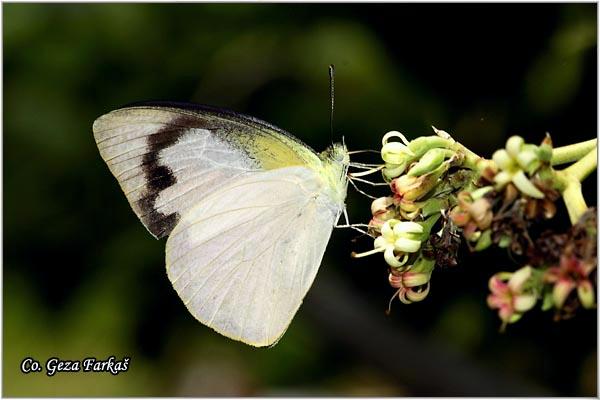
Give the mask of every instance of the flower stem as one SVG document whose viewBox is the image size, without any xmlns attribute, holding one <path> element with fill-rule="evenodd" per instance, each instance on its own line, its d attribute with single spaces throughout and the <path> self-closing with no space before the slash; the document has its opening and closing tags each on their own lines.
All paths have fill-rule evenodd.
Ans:
<svg viewBox="0 0 600 400">
<path fill-rule="evenodd" d="M 596 169 L 597 165 L 597 149 L 594 147 L 592 150 L 587 152 L 586 155 L 581 158 L 575 163 L 570 166 L 563 171 L 580 182 L 584 180 L 590 173 Z"/>
<path fill-rule="evenodd" d="M 583 196 L 581 188 L 581 184 L 578 180 L 574 179 L 569 181 L 564 190 L 562 196 L 564 201 L 572 224 L 575 224 L 586 211 L 588 207 Z"/>
<path fill-rule="evenodd" d="M 581 185 L 581 181 L 587 177 L 590 173 L 596 169 L 597 163 L 597 159 L 596 148 L 590 151 L 578 161 L 564 170 L 554 171 L 556 179 L 557 187 L 562 192 L 562 196 L 572 224 L 574 224 L 579 220 L 581 216 L 588 208 L 582 193 Z"/>
<path fill-rule="evenodd" d="M 586 141 L 556 148 L 553 150 L 551 163 L 554 165 L 558 165 L 571 162 L 576 161 L 587 154 L 596 147 L 597 143 L 597 139 L 594 139 Z"/>
<path fill-rule="evenodd" d="M 487 166 L 492 164 L 493 162 L 478 155 L 469 149 L 465 146 L 458 142 L 454 142 L 448 147 L 453 150 L 461 152 L 465 157 L 462 166 L 469 169 L 476 171 L 481 171 Z"/>
</svg>

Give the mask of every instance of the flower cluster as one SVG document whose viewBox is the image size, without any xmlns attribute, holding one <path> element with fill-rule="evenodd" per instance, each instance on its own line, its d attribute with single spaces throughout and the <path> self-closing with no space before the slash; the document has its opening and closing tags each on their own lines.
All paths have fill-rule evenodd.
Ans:
<svg viewBox="0 0 600 400">
<path fill-rule="evenodd" d="M 569 316 L 580 305 L 584 308 L 595 308 L 596 246 L 596 209 L 587 209 L 583 200 L 576 198 L 579 183 L 573 184 L 576 168 L 569 168 L 564 172 L 553 169 L 557 153 L 561 162 L 577 161 L 565 148 L 554 151 L 549 134 L 539 145 L 527 143 L 519 136 L 509 137 L 504 148 L 496 151 L 490 160 L 483 159 L 452 139 L 448 133 L 434 128 L 436 135 L 419 137 L 411 141 L 395 130 L 383 136 L 381 154 L 384 164 L 371 171 L 381 171 L 389 193 L 372 201 L 368 233 L 374 238 L 373 250 L 352 254 L 358 258 L 381 253 L 389 269 L 389 282 L 400 301 L 407 304 L 425 299 L 430 290 L 430 280 L 435 267 L 457 266 L 457 250 L 463 237 L 470 251 L 481 251 L 493 245 L 507 249 L 515 256 L 522 257 L 524 266 L 513 272 L 505 271 L 494 274 L 489 281 L 488 307 L 497 309 L 503 327 L 518 320 L 539 302 L 543 310 L 555 309 L 558 318 Z M 556 202 L 562 195 L 574 225 L 567 233 L 546 232 L 540 233 L 534 229 L 538 224 L 555 216 L 557 211 Z M 574 145 L 589 169 L 593 161 L 590 142 Z M 580 216 L 578 223 L 572 216 Z M 581 180 L 586 173 L 579 173 Z"/>
<path fill-rule="evenodd" d="M 375 199 L 371 205 L 372 218 L 369 224 L 369 232 L 374 238 L 374 249 L 361 253 L 353 253 L 353 257 L 362 257 L 382 252 L 389 267 L 389 282 L 402 302 L 407 303 L 423 300 L 429 292 L 431 275 L 436 264 L 452 264 L 454 257 L 435 251 L 443 240 L 441 234 L 431 234 L 433 228 L 440 219 L 446 223 L 447 219 L 442 215 L 448 207 L 451 198 L 450 194 L 463 186 L 470 176 L 460 172 L 462 163 L 466 159 L 463 151 L 445 132 L 436 130 L 437 135 L 418 138 L 409 142 L 401 133 L 394 131 L 388 133 L 383 137 L 381 155 L 385 163 L 382 170 L 384 180 L 389 184 L 390 195 Z M 389 141 L 396 137 L 401 141 Z M 444 261 L 438 262 L 443 257 Z"/>
<path fill-rule="evenodd" d="M 489 197 L 496 206 L 492 208 L 493 216 L 490 228 L 493 233 L 490 242 L 510 249 L 514 254 L 526 256 L 528 265 L 528 289 L 535 288 L 528 296 L 534 296 L 536 300 L 542 299 L 542 310 L 556 309 L 558 318 L 571 315 L 579 304 L 588 309 L 595 306 L 594 284 L 592 276 L 597 267 L 596 254 L 596 209 L 588 209 L 567 233 L 562 234 L 549 231 L 540 234 L 538 238 L 532 238 L 532 225 L 539 220 L 551 219 L 555 216 L 557 208 L 555 203 L 559 196 L 560 181 L 551 166 L 552 146 L 551 138 L 547 135 L 540 146 L 526 144 L 519 136 L 513 136 L 507 141 L 505 149 L 497 150 L 492 157 L 498 171 L 485 171 L 481 181 L 494 184 L 494 188 Z M 489 284 L 492 292 L 488 300 L 490 307 L 499 309 L 499 314 L 504 324 L 516 322 L 524 312 L 532 308 L 534 303 L 526 303 L 527 307 L 509 307 L 498 299 L 498 285 Z M 497 283 L 505 275 L 500 273 L 491 278 Z M 468 231 L 462 232 L 467 237 Z"/>
<path fill-rule="evenodd" d="M 555 309 L 557 319 L 571 316 L 579 305 L 587 309 L 595 307 L 596 298 L 594 289 L 595 285 L 597 265 L 596 250 L 596 209 L 591 209 L 565 234 L 555 234 L 547 232 L 536 241 L 536 246 L 530 253 L 530 264 L 513 274 L 503 272 L 495 274 L 490 281 L 491 294 L 488 298 L 489 307 L 499 309 L 499 315 L 504 324 L 516 322 L 524 312 L 532 309 L 537 301 L 542 300 L 542 310 Z M 545 244 L 551 243 L 552 250 L 547 250 Z"/>
<path fill-rule="evenodd" d="M 594 288 L 596 287 L 597 273 L 597 213 L 593 207 L 583 214 L 579 221 L 569 229 L 566 234 L 552 234 L 538 240 L 539 247 L 543 247 L 541 242 L 551 240 L 555 246 L 552 252 L 545 252 L 541 258 L 539 253 L 534 257 L 540 269 L 544 271 L 542 280 L 545 286 L 544 309 L 553 308 L 557 310 L 556 318 L 569 317 L 579 305 L 587 309 L 595 307 L 596 299 Z"/>
<path fill-rule="evenodd" d="M 474 243 L 473 250 L 482 251 L 494 243 L 502 248 L 509 248 L 513 253 L 521 254 L 533 244 L 528 234 L 528 228 L 535 220 L 552 218 L 556 212 L 555 203 L 559 196 L 550 177 L 551 175 L 550 162 L 552 154 L 552 141 L 547 135 L 540 146 L 525 143 L 521 137 L 513 136 L 507 140 L 505 148 L 496 151 L 492 158 L 494 164 L 484 169 L 477 184 L 459 193 L 457 197 L 458 203 L 451 211 L 450 216 L 454 223 L 463 229 L 463 235 L 468 243 Z"/>
<path fill-rule="evenodd" d="M 539 199 L 544 198 L 544 193 L 538 189 L 530 179 L 541 167 L 549 165 L 552 155 L 552 143 L 548 135 L 539 147 L 532 144 L 525 144 L 523 138 L 519 136 L 512 136 L 507 140 L 505 148 L 498 150 L 493 154 L 492 159 L 500 171 L 493 178 L 496 189 L 500 190 L 510 183 L 513 183 L 519 190 L 522 194 Z"/>
</svg>

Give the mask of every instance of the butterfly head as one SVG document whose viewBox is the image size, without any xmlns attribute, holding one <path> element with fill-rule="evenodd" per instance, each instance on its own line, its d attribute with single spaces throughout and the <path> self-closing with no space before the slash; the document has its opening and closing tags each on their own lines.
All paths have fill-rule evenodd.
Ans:
<svg viewBox="0 0 600 400">
<path fill-rule="evenodd" d="M 348 165 L 350 161 L 348 151 L 344 143 L 334 143 L 322 153 L 323 158 L 328 158 L 332 162 L 338 163 L 344 165 Z"/>
<path fill-rule="evenodd" d="M 320 156 L 323 168 L 323 175 L 326 179 L 328 185 L 331 190 L 331 196 L 342 205 L 345 200 L 348 180 L 347 175 L 350 160 L 348 151 L 344 143 L 334 143 L 334 144 L 321 153 Z"/>
</svg>

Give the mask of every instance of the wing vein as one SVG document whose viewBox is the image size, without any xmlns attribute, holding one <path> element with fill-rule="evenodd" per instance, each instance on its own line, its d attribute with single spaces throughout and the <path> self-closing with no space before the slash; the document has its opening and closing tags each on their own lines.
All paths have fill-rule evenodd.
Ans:
<svg viewBox="0 0 600 400">
<path fill-rule="evenodd" d="M 274 243 L 275 243 L 282 237 L 284 232 L 287 233 L 292 225 L 290 223 L 285 230 L 281 232 L 277 239 L 272 244 L 262 251 L 249 261 L 252 261 L 252 265 L 254 265 L 254 261 L 259 258 L 259 257 L 270 249 L 274 247 Z M 220 287 L 225 278 L 231 275 L 231 273 L 235 272 L 244 261 L 240 261 L 239 263 L 234 266 L 227 276 L 221 279 L 216 287 Z M 194 292 L 186 304 L 187 305 L 192 299 L 196 297 L 200 290 L 204 287 L 206 283 L 210 279 L 206 279 L 204 283 Z M 211 291 L 210 297 L 213 295 L 216 288 Z M 200 305 L 199 310 L 203 307 L 205 303 L 204 302 Z M 232 245 L 236 243 L 232 242 Z M 192 278 L 190 281 L 194 280 Z"/>
<path fill-rule="evenodd" d="M 202 219 L 197 220 L 190 224 L 186 228 L 188 229 L 193 226 L 198 224 L 209 220 L 216 217 L 228 214 L 232 212 L 260 208 L 270 208 L 283 206 L 293 202 L 293 200 L 289 200 L 284 202 L 275 204 L 256 205 L 250 206 L 246 206 L 227 210 L 216 213 L 208 216 Z M 184 231 L 177 231 L 172 234 L 171 237 L 176 237 Z M 253 219 L 245 221 L 246 223 L 258 217 L 256 215 Z M 237 225 L 232 227 L 233 230 L 236 226 L 238 227 L 241 225 Z M 203 244 L 202 242 L 198 244 Z"/>
<path fill-rule="evenodd" d="M 173 265 L 187 255 L 192 251 L 211 240 L 217 237 L 216 235 L 208 239 L 208 240 L 201 243 L 197 244 L 193 247 L 187 250 L 186 254 L 179 257 L 174 261 L 170 264 Z M 237 242 L 232 242 L 226 249 L 221 252 L 215 257 L 207 264 L 203 267 L 209 266 L 224 253 L 231 249 L 231 247 Z M 227 229 L 225 232 L 229 231 L 233 229 L 239 228 L 244 225 L 253 220 L 257 217 L 252 217 L 254 218 L 248 220 L 241 224 L 235 225 L 232 227 Z M 179 290 L 184 291 L 189 285 L 195 278 L 200 271 L 196 271 L 190 279 L 188 283 L 182 288 Z M 193 266 L 192 264 L 184 273 L 188 272 Z"/>
</svg>

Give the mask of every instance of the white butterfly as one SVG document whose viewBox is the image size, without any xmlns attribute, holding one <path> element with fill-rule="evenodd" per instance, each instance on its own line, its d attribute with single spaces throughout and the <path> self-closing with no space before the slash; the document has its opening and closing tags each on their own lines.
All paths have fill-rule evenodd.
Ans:
<svg viewBox="0 0 600 400">
<path fill-rule="evenodd" d="M 187 308 L 199 321 L 226 336 L 254 346 L 271 346 L 283 335 L 302 302 L 315 277 L 333 228 L 344 208 L 347 186 L 348 153 L 344 145 L 336 144 L 320 155 L 286 132 L 260 120 L 235 113 L 196 105 L 169 103 L 148 103 L 116 110 L 100 117 L 94 122 L 93 131 L 101 155 L 118 181 L 134 211 L 151 234 L 157 238 L 168 237 L 166 248 L 166 264 L 168 277 Z"/>
</svg>

